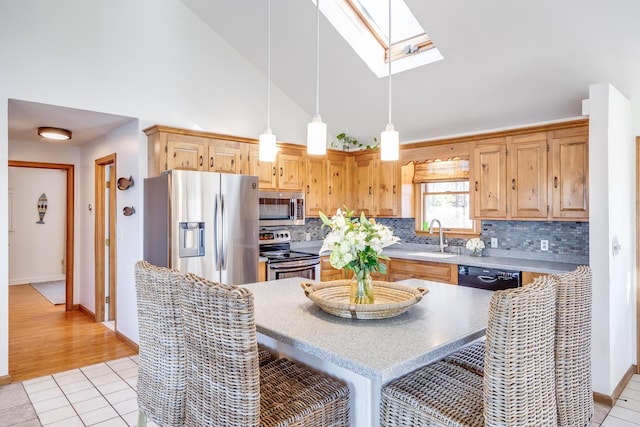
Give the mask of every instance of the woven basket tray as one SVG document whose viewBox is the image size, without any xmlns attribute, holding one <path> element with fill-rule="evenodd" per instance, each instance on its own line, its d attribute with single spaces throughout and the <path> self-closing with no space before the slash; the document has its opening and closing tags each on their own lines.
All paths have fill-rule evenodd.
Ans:
<svg viewBox="0 0 640 427">
<path fill-rule="evenodd" d="M 421 300 L 423 296 L 430 291 L 426 288 L 409 286 L 393 282 L 373 281 L 374 304 L 350 304 L 349 299 L 351 280 L 338 280 L 318 283 L 301 282 L 306 296 L 326 312 L 339 317 L 361 319 L 379 319 L 393 317 L 403 313 L 411 306 Z"/>
</svg>

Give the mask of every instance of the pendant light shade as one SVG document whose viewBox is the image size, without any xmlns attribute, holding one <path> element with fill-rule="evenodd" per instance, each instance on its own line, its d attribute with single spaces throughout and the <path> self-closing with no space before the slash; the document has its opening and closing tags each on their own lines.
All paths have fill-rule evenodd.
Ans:
<svg viewBox="0 0 640 427">
<path fill-rule="evenodd" d="M 259 137 L 259 160 L 262 162 L 275 162 L 276 158 L 277 151 L 276 142 L 276 136 L 272 134 L 271 129 L 267 128 Z"/>
<path fill-rule="evenodd" d="M 270 114 L 270 64 L 271 54 L 270 50 L 271 30 L 270 7 L 271 1 L 267 0 L 267 61 L 268 65 L 267 74 L 267 129 L 259 136 L 259 161 L 264 162 L 275 162 L 277 153 L 276 140 L 276 136 L 273 135 L 269 124 Z"/>
<path fill-rule="evenodd" d="M 399 156 L 399 133 L 394 128 L 392 121 L 391 107 L 392 105 L 392 77 L 391 66 L 392 62 L 391 47 L 392 43 L 391 32 L 391 0 L 389 0 L 389 12 L 388 16 L 389 20 L 388 47 L 388 93 L 388 113 L 389 119 L 385 130 L 381 134 L 381 160 L 386 161 L 391 161 L 398 160 Z"/>
</svg>

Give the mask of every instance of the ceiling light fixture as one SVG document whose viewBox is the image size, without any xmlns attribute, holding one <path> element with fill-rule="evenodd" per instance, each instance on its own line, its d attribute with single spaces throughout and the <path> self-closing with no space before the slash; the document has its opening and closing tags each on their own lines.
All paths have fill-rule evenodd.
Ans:
<svg viewBox="0 0 640 427">
<path fill-rule="evenodd" d="M 271 51 L 271 1 L 267 0 L 267 48 L 267 63 L 268 68 L 267 73 L 267 128 L 259 137 L 259 161 L 264 162 L 275 162 L 277 153 L 276 140 L 276 136 L 272 134 L 270 126 L 270 73 Z"/>
<path fill-rule="evenodd" d="M 68 140 L 72 138 L 72 132 L 68 130 L 60 128 L 54 127 L 38 127 L 38 134 L 42 137 L 47 139 L 60 140 Z"/>
<path fill-rule="evenodd" d="M 319 111 L 319 6 L 320 0 L 316 0 L 316 105 L 315 114 L 307 127 L 307 154 L 314 155 L 322 155 L 326 154 L 327 126 L 322 120 Z"/>
<path fill-rule="evenodd" d="M 398 160 L 399 154 L 399 133 L 394 128 L 392 121 L 392 114 L 391 110 L 392 100 L 392 78 L 391 65 L 392 61 L 391 48 L 392 42 L 391 33 L 391 0 L 389 0 L 389 12 L 388 16 L 389 20 L 388 37 L 388 80 L 389 78 L 388 87 L 388 115 L 389 119 L 385 130 L 381 134 L 381 160 L 388 161 Z"/>
</svg>

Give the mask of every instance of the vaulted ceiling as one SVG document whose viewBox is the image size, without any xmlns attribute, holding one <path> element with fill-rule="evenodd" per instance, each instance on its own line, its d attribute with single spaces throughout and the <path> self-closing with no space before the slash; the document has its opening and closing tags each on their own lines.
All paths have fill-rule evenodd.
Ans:
<svg viewBox="0 0 640 427">
<path fill-rule="evenodd" d="M 402 142 L 417 141 L 444 136 L 582 116 L 581 101 L 588 98 L 589 84 L 609 81 L 640 109 L 640 4 L 637 0 L 598 1 L 594 0 L 543 0 L 528 2 L 508 0 L 461 0 L 455 1 L 405 0 L 444 57 L 443 61 L 393 75 L 393 121 Z M 320 112 L 332 135 L 345 132 L 366 143 L 379 136 L 387 122 L 387 78 L 378 79 L 325 18 L 320 17 L 321 55 Z M 272 5 L 272 81 L 311 116 L 315 108 L 315 3 L 310 0 L 273 0 Z M 266 0 L 236 0 L 232 1 L 180 0 L 266 76 Z"/>
</svg>

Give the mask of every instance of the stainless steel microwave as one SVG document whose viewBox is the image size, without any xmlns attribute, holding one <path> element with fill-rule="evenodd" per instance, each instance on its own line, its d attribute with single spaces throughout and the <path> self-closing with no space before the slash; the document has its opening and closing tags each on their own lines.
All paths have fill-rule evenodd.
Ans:
<svg viewBox="0 0 640 427">
<path fill-rule="evenodd" d="M 259 194 L 259 226 L 303 225 L 305 224 L 305 217 L 304 196 L 304 192 L 273 192 L 261 191 Z"/>
</svg>

